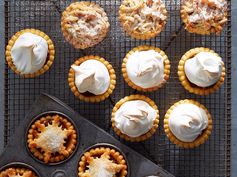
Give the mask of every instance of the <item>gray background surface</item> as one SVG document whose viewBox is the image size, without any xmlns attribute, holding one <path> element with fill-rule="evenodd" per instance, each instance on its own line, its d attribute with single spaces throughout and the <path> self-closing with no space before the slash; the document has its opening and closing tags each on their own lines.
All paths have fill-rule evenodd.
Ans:
<svg viewBox="0 0 237 177">
<path fill-rule="evenodd" d="M 237 0 L 232 0 L 232 172 L 231 170 L 232 177 L 236 177 L 237 175 L 237 122 L 237 91 L 236 93 L 237 87 L 237 73 L 236 69 L 237 65 Z M 0 151 L 1 153 L 3 149 L 3 145 L 4 115 L 3 109 L 4 107 L 4 94 L 3 96 L 4 90 L 4 66 L 3 62 L 0 62 Z M 4 51 L 5 47 L 4 34 L 4 1 L 0 0 L 0 55 L 2 60 L 4 60 Z"/>
</svg>

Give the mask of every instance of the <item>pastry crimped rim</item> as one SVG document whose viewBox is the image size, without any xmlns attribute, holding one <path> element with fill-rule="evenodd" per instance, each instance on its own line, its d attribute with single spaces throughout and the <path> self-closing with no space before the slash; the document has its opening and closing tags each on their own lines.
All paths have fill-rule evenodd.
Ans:
<svg viewBox="0 0 237 177">
<path fill-rule="evenodd" d="M 218 23 L 216 23 L 215 28 L 213 25 L 213 28 L 209 30 L 204 30 L 204 28 L 190 28 L 187 26 L 188 20 L 189 22 L 188 18 L 189 14 L 188 15 L 188 10 L 187 3 L 190 3 L 186 0 L 183 0 L 182 5 L 181 3 L 180 14 L 182 19 L 185 25 L 185 28 L 188 32 L 193 33 L 199 34 L 202 35 L 210 35 L 212 33 L 220 34 L 222 31 L 224 26 L 228 19 L 227 20 L 228 13 L 226 10 L 225 14 L 226 15 L 224 15 L 222 20 Z"/>
<path fill-rule="evenodd" d="M 144 141 L 148 139 L 155 133 L 158 128 L 159 122 L 159 112 L 158 108 L 153 100 L 150 99 L 150 98 L 143 95 L 140 95 L 136 94 L 138 95 L 133 95 L 127 96 L 123 98 L 115 104 L 115 105 L 112 111 L 111 121 L 112 123 L 112 127 L 116 134 L 127 141 L 136 142 Z M 132 101 L 139 100 L 144 101 L 150 105 L 156 112 L 157 115 L 153 123 L 153 125 L 151 129 L 146 133 L 137 137 L 131 137 L 127 135 L 122 133 L 115 125 L 115 116 L 116 112 L 122 105 L 123 104 L 128 101 Z"/>
<path fill-rule="evenodd" d="M 208 52 L 212 53 L 218 57 L 221 58 L 219 55 L 212 50 L 208 48 L 200 47 L 196 48 L 191 49 L 184 54 L 179 62 L 178 69 L 178 73 L 179 79 L 184 88 L 190 92 L 198 95 L 207 95 L 214 92 L 219 89 L 222 84 L 224 83 L 225 77 L 225 67 L 223 62 L 222 65 L 222 72 L 220 78 L 214 85 L 207 87 L 200 87 L 190 82 L 186 76 L 184 66 L 185 66 L 185 62 L 190 59 L 197 54 L 201 52 Z"/>
<path fill-rule="evenodd" d="M 19 74 L 26 78 L 33 78 L 38 76 L 46 72 L 50 68 L 54 61 L 55 55 L 55 50 L 54 45 L 50 37 L 43 32 L 39 30 L 35 29 L 25 29 L 18 32 L 14 35 L 12 36 L 7 45 L 5 54 L 6 56 L 6 61 L 9 67 L 17 74 Z M 39 70 L 34 73 L 30 74 L 22 74 L 21 71 L 17 70 L 17 69 L 12 60 L 11 51 L 11 50 L 14 45 L 19 36 L 25 33 L 31 33 L 39 36 L 45 39 L 48 45 L 48 55 L 45 63 L 43 67 Z"/>
<path fill-rule="evenodd" d="M 110 156 L 111 156 L 116 160 L 118 164 L 125 165 L 126 167 L 123 171 L 122 169 L 121 175 L 118 177 L 126 177 L 128 173 L 127 168 L 127 163 L 124 156 L 120 152 L 113 148 L 108 147 L 104 147 L 102 146 L 100 147 L 96 147 L 89 150 L 83 154 L 79 162 L 78 172 L 78 176 L 81 177 L 82 177 L 83 173 L 85 173 L 86 168 L 87 164 L 85 154 L 88 153 L 92 156 L 99 156 L 106 152 L 106 151 L 110 151 Z"/>
<path fill-rule="evenodd" d="M 151 46 L 143 45 L 136 47 L 131 50 L 128 52 L 123 60 L 122 67 L 122 73 L 124 78 L 128 85 L 134 89 L 139 90 L 137 91 L 149 92 L 157 90 L 165 85 L 165 84 L 169 78 L 170 72 L 170 62 L 167 56 L 164 51 L 163 51 L 159 48 Z M 157 86 L 149 88 L 143 88 L 137 85 L 130 80 L 128 75 L 127 72 L 126 65 L 128 60 L 131 55 L 137 51 L 146 51 L 148 50 L 153 50 L 157 52 L 163 57 L 164 61 L 164 81 Z"/>
<path fill-rule="evenodd" d="M 84 49 L 95 46 L 96 45 L 104 40 L 107 35 L 109 31 L 110 25 L 108 17 L 106 13 L 103 8 L 99 5 L 93 2 L 83 1 L 79 1 L 81 2 L 73 2 L 66 8 L 62 14 L 61 23 L 61 29 L 66 40 L 67 41 L 75 48 L 78 49 Z M 95 8 L 99 9 L 103 11 L 102 18 L 104 18 L 106 22 L 107 23 L 103 25 L 108 27 L 109 28 L 105 28 L 104 34 L 103 32 L 100 37 L 101 37 L 95 44 L 91 45 L 86 45 L 82 43 L 78 43 L 67 30 L 67 24 L 65 20 L 65 18 L 70 11 L 74 9 L 80 8 L 82 5 L 86 5 L 87 6 L 92 5 L 94 9 Z"/>
<path fill-rule="evenodd" d="M 110 96 L 115 88 L 116 82 L 116 78 L 115 71 L 110 63 L 103 58 L 98 56 L 90 55 L 79 58 L 73 63 L 78 66 L 82 63 L 88 60 L 96 60 L 100 62 L 105 65 L 108 70 L 110 77 L 110 83 L 109 87 L 106 92 L 100 95 L 97 95 L 87 96 L 83 93 L 80 93 L 77 88 L 75 84 L 75 71 L 71 68 L 70 68 L 68 76 L 68 82 L 72 92 L 73 92 L 75 96 L 84 101 L 89 102 L 99 102 L 104 100 Z"/>
<path fill-rule="evenodd" d="M 77 135 L 76 130 L 72 122 L 65 117 L 59 114 L 56 113 L 52 115 L 44 115 L 38 119 L 31 125 L 27 135 L 27 145 L 29 150 L 35 158 L 39 159 L 38 160 L 47 164 L 50 163 L 57 163 L 67 159 L 76 149 L 77 139 Z M 36 125 L 36 123 L 41 123 L 39 124 L 47 125 L 51 123 L 56 117 L 58 117 L 60 121 L 60 126 L 69 131 L 69 130 L 73 132 L 72 133 L 71 135 L 67 137 L 66 143 L 67 145 L 66 146 L 64 145 L 66 147 L 65 151 L 67 151 L 67 155 L 64 155 L 60 153 L 51 153 L 51 155 L 52 155 L 48 161 L 45 160 L 45 157 L 44 150 L 40 148 L 36 147 L 30 147 L 30 143 L 34 141 L 38 136 L 41 132 L 39 134 L 39 131 Z M 37 132 L 37 135 L 35 135 L 36 133 L 34 132 Z"/>
<path fill-rule="evenodd" d="M 186 100 L 181 100 L 177 102 L 168 109 L 165 115 L 164 120 L 164 130 L 166 134 L 166 135 L 171 142 L 179 146 L 179 147 L 188 148 L 192 148 L 200 146 L 200 145 L 205 143 L 211 133 L 212 129 L 212 119 L 211 115 L 205 106 L 196 101 L 188 99 L 184 99 Z M 196 138 L 193 142 L 184 142 L 180 140 L 173 134 L 169 128 L 169 118 L 173 110 L 178 106 L 186 103 L 188 103 L 193 104 L 203 109 L 207 115 L 208 119 L 208 124 L 206 129 L 204 130 L 203 131 L 201 135 Z"/>
<path fill-rule="evenodd" d="M 12 170 L 16 172 L 17 175 L 21 175 L 22 177 L 39 177 L 35 174 L 35 172 L 27 168 L 15 167 L 10 167 L 2 171 L 0 171 L 0 176 L 4 175 L 1 173 L 12 173 Z M 31 172 L 32 173 L 31 176 L 30 176 L 27 174 L 27 176 L 26 175 L 25 173 L 29 173 L 27 172 Z"/>
<path fill-rule="evenodd" d="M 162 26 L 161 24 L 159 30 L 147 32 L 148 33 L 143 33 L 143 34 L 133 31 L 131 31 L 124 27 L 124 25 L 123 25 L 126 20 L 122 18 L 122 17 L 121 13 L 122 15 L 123 10 L 120 5 L 119 12 L 119 20 L 121 25 L 126 33 L 131 36 L 131 37 L 136 39 L 145 40 L 156 37 L 159 33 L 161 33 L 165 26 L 167 21 L 167 19 L 163 21 Z M 164 15 L 165 13 L 166 17 L 168 17 L 168 13 L 166 8 L 164 2 L 161 1 L 161 2 L 164 6 Z"/>
</svg>

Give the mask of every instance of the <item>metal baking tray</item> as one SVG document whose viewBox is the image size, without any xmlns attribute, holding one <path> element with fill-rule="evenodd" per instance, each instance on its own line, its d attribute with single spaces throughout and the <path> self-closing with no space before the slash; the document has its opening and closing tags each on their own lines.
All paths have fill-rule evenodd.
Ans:
<svg viewBox="0 0 237 177">
<path fill-rule="evenodd" d="M 11 138 L 9 143 L 0 158 L 0 168 L 5 169 L 6 167 L 21 166 L 20 164 L 35 171 L 39 177 L 57 177 L 61 175 L 62 177 L 67 176 L 74 177 L 78 176 L 78 166 L 80 159 L 84 152 L 88 151 L 89 149 L 102 146 L 103 147 L 110 147 L 116 149 L 123 155 L 127 163 L 128 169 L 128 173 L 127 177 L 143 177 L 151 175 L 157 175 L 160 177 L 175 177 L 170 174 L 159 166 L 144 157 L 133 150 L 124 145 L 113 137 L 100 128 L 81 116 L 72 109 L 56 98 L 49 95 L 43 94 L 37 100 L 30 109 L 26 117 L 22 121 L 19 127 Z M 34 157 L 27 147 L 27 133 L 31 125 L 43 115 L 49 115 L 51 114 L 56 114 L 61 115 L 66 118 L 71 122 L 72 122 L 77 132 L 78 137 L 77 142 L 77 147 L 72 155 L 71 155 L 66 159 L 60 162 L 54 163 L 46 164 Z"/>
<path fill-rule="evenodd" d="M 11 137 L 33 102 L 40 93 L 45 92 L 53 95 L 61 99 L 82 115 L 124 143 L 154 162 L 161 165 L 177 177 L 217 177 L 230 176 L 230 151 L 231 93 L 231 17 L 229 16 L 228 23 L 220 36 L 203 36 L 187 33 L 182 25 L 179 12 L 180 6 L 180 0 L 164 0 L 169 14 L 167 23 L 163 31 L 155 38 L 148 40 L 138 40 L 132 39 L 124 33 L 118 20 L 118 11 L 121 1 L 119 0 L 91 0 L 102 6 L 108 14 L 111 26 L 110 32 L 104 41 L 98 45 L 92 48 L 84 50 L 78 50 L 74 49 L 65 41 L 61 32 L 60 25 L 61 13 L 73 0 L 5 0 L 5 40 L 7 44 L 10 37 L 18 31 L 25 28 L 37 28 L 47 33 L 54 42 L 56 49 L 56 57 L 53 65 L 48 72 L 43 75 L 33 79 L 24 79 L 12 72 L 6 65 L 5 70 L 5 145 Z M 115 103 L 125 96 L 139 92 L 134 91 L 125 83 L 121 73 L 121 63 L 126 53 L 134 47 L 144 44 L 159 47 L 166 52 L 171 62 L 171 75 L 169 80 L 165 87 L 155 92 L 149 93 L 140 93 L 148 96 L 156 102 L 160 111 L 160 122 L 158 130 L 152 138 L 144 142 L 138 143 L 130 143 L 123 140 L 116 136 L 111 128 L 110 119 L 111 115 L 111 111 Z M 203 145 L 197 148 L 187 150 L 178 147 L 169 142 L 165 135 L 163 128 L 163 117 L 168 108 L 177 101 L 186 98 L 191 98 L 196 100 L 205 105 L 209 110 L 213 117 L 213 130 L 209 140 Z M 225 62 L 226 72 L 227 73 L 225 82 L 221 89 L 215 93 L 207 96 L 199 96 L 191 94 L 184 90 L 178 79 L 177 72 L 177 68 L 178 62 L 182 55 L 189 49 L 201 46 L 209 47 L 214 50 L 222 56 Z M 67 81 L 67 77 L 70 66 L 77 58 L 89 54 L 102 56 L 111 62 L 116 71 L 117 79 L 116 89 L 110 98 L 100 103 L 86 103 L 75 98 L 68 85 Z M 229 9 L 231 9 L 231 1 L 228 1 Z"/>
</svg>

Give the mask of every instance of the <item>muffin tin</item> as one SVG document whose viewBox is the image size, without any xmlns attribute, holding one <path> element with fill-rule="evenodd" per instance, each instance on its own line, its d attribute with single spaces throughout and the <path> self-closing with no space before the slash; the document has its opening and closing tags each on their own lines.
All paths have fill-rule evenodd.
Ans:
<svg viewBox="0 0 237 177">
<path fill-rule="evenodd" d="M 49 95 L 43 94 L 39 98 L 34 104 L 27 115 L 24 119 L 19 127 L 16 131 L 14 136 L 12 136 L 9 143 L 1 157 L 0 166 L 2 170 L 8 167 L 25 167 L 31 169 L 41 177 L 62 177 L 67 176 L 74 177 L 78 177 L 78 164 L 83 153 L 92 148 L 98 147 L 100 146 L 113 148 L 121 153 L 124 157 L 127 163 L 128 169 L 128 173 L 127 177 L 143 177 L 151 175 L 159 175 L 159 177 L 172 177 L 174 176 L 136 152 L 121 143 L 103 130 L 98 127 L 81 116 L 55 97 Z M 66 118 L 73 124 L 76 129 L 78 136 L 76 149 L 74 151 L 68 158 L 60 162 L 47 164 L 35 158 L 29 150 L 27 146 L 27 136 L 28 130 L 32 123 L 43 115 L 46 114 L 59 114 Z"/>
</svg>

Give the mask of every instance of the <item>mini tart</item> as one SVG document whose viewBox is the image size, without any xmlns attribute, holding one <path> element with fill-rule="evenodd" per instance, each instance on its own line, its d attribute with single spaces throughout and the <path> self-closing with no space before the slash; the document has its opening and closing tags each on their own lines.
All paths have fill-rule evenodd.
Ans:
<svg viewBox="0 0 237 177">
<path fill-rule="evenodd" d="M 163 87 L 166 82 L 169 78 L 170 72 L 170 62 L 165 52 L 158 48 L 150 46 L 144 45 L 142 45 L 134 48 L 126 54 L 125 58 L 123 59 L 122 68 L 122 73 L 125 80 L 129 86 L 136 90 L 145 92 L 149 92 L 157 90 L 162 87 Z M 143 88 L 139 86 L 138 86 L 129 79 L 127 72 L 126 65 L 128 60 L 131 55 L 137 51 L 146 51 L 149 50 L 153 50 L 159 53 L 164 59 L 164 79 L 165 81 L 159 85 L 155 87 L 149 88 Z"/>
<path fill-rule="evenodd" d="M 104 64 L 108 70 L 110 77 L 110 85 L 108 89 L 104 94 L 100 95 L 95 95 L 90 93 L 88 94 L 84 93 L 80 93 L 77 88 L 75 84 L 75 71 L 71 68 L 70 68 L 68 76 L 68 82 L 72 92 L 73 92 L 75 96 L 84 101 L 89 102 L 99 102 L 104 100 L 109 97 L 112 93 L 115 87 L 116 83 L 116 77 L 115 72 L 111 64 L 103 58 L 98 56 L 88 55 L 90 56 L 86 56 L 82 57 L 75 61 L 75 65 L 79 66 L 79 65 L 87 60 L 92 60 L 90 59 L 96 60 Z"/>
<path fill-rule="evenodd" d="M 24 168 L 18 168 L 10 167 L 12 168 L 8 168 L 0 172 L 0 177 L 37 177 L 37 175 L 32 171 L 28 169 Z"/>
<path fill-rule="evenodd" d="M 204 35 L 210 35 L 211 33 L 220 34 L 222 31 L 224 26 L 228 19 L 227 18 L 228 14 L 227 10 L 227 6 L 222 9 L 225 12 L 220 16 L 215 16 L 215 18 L 210 20 L 205 20 L 205 23 L 198 23 L 190 22 L 189 20 L 189 16 L 195 11 L 193 5 L 197 0 L 188 0 L 184 0 L 182 4 L 181 5 L 180 14 L 181 12 L 181 17 L 185 25 L 185 28 L 188 32 L 193 33 Z M 208 6 L 213 7 L 211 6 L 215 7 L 214 3 L 209 1 L 210 0 L 199 0 L 197 1 L 201 1 L 204 3 L 208 4 Z"/>
<path fill-rule="evenodd" d="M 150 138 L 156 131 L 158 127 L 159 121 L 159 111 L 154 101 L 153 101 L 149 98 L 143 95 L 131 95 L 123 98 L 118 102 L 115 105 L 112 111 L 111 121 L 112 123 L 112 127 L 116 134 L 127 141 L 136 142 L 144 141 Z M 115 125 L 115 114 L 116 112 L 122 105 L 123 104 L 128 101 L 132 101 L 133 100 L 141 100 L 146 102 L 156 111 L 157 115 L 153 123 L 153 127 L 146 133 L 138 137 L 131 137 L 127 135 L 122 133 Z"/>
<path fill-rule="evenodd" d="M 191 49 L 184 54 L 179 62 L 178 69 L 178 73 L 179 79 L 184 88 L 190 92 L 198 95 L 207 95 L 214 92 L 219 89 L 222 84 L 224 83 L 225 77 L 225 67 L 223 63 L 222 67 L 222 71 L 220 79 L 214 85 L 207 87 L 200 87 L 190 82 L 187 77 L 185 73 L 184 66 L 186 61 L 192 58 L 197 54 L 200 52 L 209 52 L 214 54 L 219 57 L 220 57 L 218 54 L 208 48 L 198 47 L 200 48 L 195 48 Z"/>
<path fill-rule="evenodd" d="M 56 114 L 54 115 L 50 115 L 42 116 L 40 119 L 35 121 L 31 126 L 28 132 L 28 137 L 27 141 L 28 147 L 30 151 L 34 156 L 35 157 L 41 161 L 47 164 L 50 163 L 56 163 L 64 160 L 68 158 L 74 151 L 76 147 L 77 139 L 77 134 L 75 128 L 70 121 L 60 115 Z M 52 145 L 53 143 L 49 144 L 51 145 L 47 145 L 47 142 L 50 138 L 50 136 L 55 139 L 54 135 L 55 136 L 57 136 L 57 139 L 60 139 L 60 142 L 55 142 L 60 145 L 60 150 L 55 151 L 57 152 L 52 152 L 52 151 L 48 146 Z M 62 137 L 63 138 L 58 138 L 58 137 Z"/>
<path fill-rule="evenodd" d="M 14 35 L 12 37 L 9 41 L 7 46 L 6 49 L 5 56 L 6 54 L 6 61 L 8 65 L 16 74 L 20 74 L 22 76 L 26 78 L 33 78 L 38 76 L 46 72 L 50 68 L 54 61 L 55 54 L 55 50 L 54 45 L 52 41 L 49 37 L 48 35 L 41 31 L 36 29 L 25 29 L 18 32 Z M 18 37 L 25 33 L 31 33 L 39 36 L 43 38 L 47 41 L 48 47 L 48 54 L 45 65 L 39 70 L 37 72 L 30 74 L 23 74 L 19 71 L 17 69 L 12 60 L 11 51 L 11 50 L 15 43 Z"/>
<path fill-rule="evenodd" d="M 96 148 L 90 149 L 90 150 L 84 153 L 79 162 L 78 175 L 80 177 L 91 177 L 89 171 L 88 172 L 88 167 L 92 164 L 95 159 L 99 160 L 106 161 L 110 160 L 109 165 L 108 163 L 110 169 L 113 169 L 118 172 L 116 174 L 114 177 L 126 177 L 128 172 L 127 171 L 127 167 L 126 162 L 123 156 L 117 151 L 116 150 L 109 147 L 98 147 Z"/>
<path fill-rule="evenodd" d="M 211 115 L 205 106 L 204 106 L 198 102 L 193 100 L 186 99 L 175 103 L 174 105 L 170 107 L 168 111 L 166 113 L 164 119 L 164 128 L 166 135 L 172 143 L 173 143 L 179 146 L 179 147 L 188 148 L 192 148 L 200 146 L 200 145 L 205 143 L 211 133 L 212 129 L 212 119 Z M 196 138 L 193 142 L 183 142 L 177 138 L 176 137 L 171 131 L 169 128 L 169 118 L 172 112 L 177 106 L 181 104 L 184 104 L 187 103 L 193 104 L 203 109 L 206 113 L 208 117 L 208 125 L 206 129 L 204 130 L 203 131 L 201 135 Z"/>
<path fill-rule="evenodd" d="M 110 24 L 109 25 L 109 20 L 106 13 L 103 8 L 96 4 L 92 2 L 81 1 L 79 2 L 75 2 L 68 6 L 64 12 L 62 13 L 61 24 L 61 29 L 65 38 L 74 48 L 79 49 L 84 49 L 90 47 L 92 47 L 97 44 L 101 42 L 106 36 L 109 30 Z M 103 22 L 101 22 L 100 30 L 97 35 L 93 36 L 86 35 L 79 37 L 82 39 L 75 38 L 68 30 L 68 28 L 72 28 L 72 23 L 79 20 L 81 14 L 85 15 L 85 12 L 88 12 L 88 21 L 90 20 L 89 17 L 91 14 L 95 14 L 96 11 L 99 15 L 100 13 L 100 17 L 96 17 L 103 19 Z M 87 39 L 90 38 L 90 42 L 89 44 L 85 42 L 85 39 Z M 71 16 L 71 18 L 67 17 Z M 84 22 L 87 23 L 87 21 Z M 87 10 L 84 9 L 86 8 Z"/>
<path fill-rule="evenodd" d="M 134 38 L 144 40 L 152 38 L 159 34 L 163 29 L 166 23 L 166 18 L 167 20 L 168 13 L 164 4 L 161 0 L 123 0 L 121 5 L 119 9 L 119 18 L 121 25 L 127 34 Z M 142 14 L 139 14 L 141 10 L 144 6 L 150 6 L 152 5 L 154 1 L 158 1 L 159 5 L 160 11 L 165 18 L 164 20 L 157 20 L 152 19 L 152 15 L 147 15 L 146 20 L 150 20 L 151 21 L 146 21 L 142 26 L 146 27 L 144 26 L 154 25 L 154 29 L 152 30 L 148 30 L 145 32 L 143 32 L 137 29 L 131 29 L 135 22 L 141 19 L 141 15 Z M 136 3 L 137 1 L 137 5 L 131 6 L 132 3 Z M 140 19 L 136 19 L 139 17 Z"/>
</svg>

